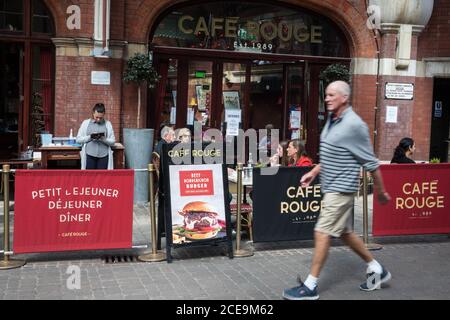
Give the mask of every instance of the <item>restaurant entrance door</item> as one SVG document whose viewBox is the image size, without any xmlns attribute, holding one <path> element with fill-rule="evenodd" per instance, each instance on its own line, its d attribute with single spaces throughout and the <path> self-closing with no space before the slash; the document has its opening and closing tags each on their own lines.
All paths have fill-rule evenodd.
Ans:
<svg viewBox="0 0 450 320">
<path fill-rule="evenodd" d="M 440 78 L 436 78 L 434 81 L 434 93 L 431 120 L 432 118 L 431 127 L 430 152 L 430 159 L 436 158 L 440 160 L 440 162 L 449 162 L 450 156 L 450 99 L 448 93 L 450 89 L 450 79 Z"/>
<path fill-rule="evenodd" d="M 155 128 L 170 124 L 176 128 L 191 127 L 195 118 L 203 120 L 203 129 L 215 128 L 223 131 L 226 110 L 237 109 L 241 110 L 241 128 L 245 130 L 250 129 L 264 129 L 268 124 L 272 124 L 274 129 L 279 129 L 279 140 L 299 139 L 306 145 L 307 151 L 314 160 L 318 160 L 319 141 L 320 133 L 326 119 L 326 111 L 324 103 L 324 86 L 319 76 L 321 71 L 331 62 L 319 64 L 301 60 L 256 60 L 240 59 L 235 61 L 222 59 L 209 59 L 205 57 L 197 57 L 189 58 L 185 56 L 153 53 L 162 78 L 150 105 L 156 105 L 154 112 L 149 112 L 149 124 Z"/>
</svg>

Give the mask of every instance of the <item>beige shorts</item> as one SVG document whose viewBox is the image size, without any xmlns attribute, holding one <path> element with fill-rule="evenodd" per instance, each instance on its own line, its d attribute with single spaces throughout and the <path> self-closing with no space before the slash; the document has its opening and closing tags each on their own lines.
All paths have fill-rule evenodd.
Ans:
<svg viewBox="0 0 450 320">
<path fill-rule="evenodd" d="M 325 193 L 323 199 L 322 208 L 315 227 L 315 231 L 316 231 L 328 234 L 334 237 L 339 237 L 343 234 L 353 232 L 352 223 L 352 217 L 354 202 L 354 193 Z"/>
</svg>

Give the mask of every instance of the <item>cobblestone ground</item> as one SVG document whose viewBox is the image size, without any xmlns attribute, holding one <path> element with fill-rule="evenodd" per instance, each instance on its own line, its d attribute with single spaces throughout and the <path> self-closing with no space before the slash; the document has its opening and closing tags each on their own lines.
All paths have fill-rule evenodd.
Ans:
<svg viewBox="0 0 450 320">
<path fill-rule="evenodd" d="M 120 250 L 19 255 L 15 258 L 27 259 L 27 264 L 22 268 L 10 270 L 0 270 L 0 299 L 156 299 L 161 300 L 174 299 L 178 300 L 217 299 L 235 300 L 250 299 L 274 300 L 281 299 L 282 290 L 296 285 L 296 274 L 307 276 L 313 252 L 312 241 L 296 241 L 272 243 L 244 243 L 247 247 L 255 249 L 252 257 L 229 259 L 225 254 L 225 246 L 209 246 L 174 250 L 174 262 L 170 264 L 166 262 L 148 263 L 137 262 L 135 258 L 130 262 L 105 263 L 104 256 L 133 257 L 147 251 L 146 246 L 150 240 L 148 210 L 146 206 L 135 206 L 133 243 L 136 248 L 128 250 Z M 337 240 L 333 240 L 333 245 L 319 283 L 319 292 L 322 299 L 376 300 L 381 299 L 449 299 L 450 295 L 450 239 L 445 234 L 435 236 L 397 237 L 374 239 L 384 246 L 382 250 L 374 252 L 375 257 L 391 271 L 393 278 L 386 288 L 369 293 L 358 290 L 358 285 L 364 280 L 365 264 L 354 254 Z M 80 270 L 80 289 L 70 289 L 71 271 L 74 266 Z M 361 204 L 357 200 L 355 208 L 355 231 L 361 234 Z"/>
</svg>

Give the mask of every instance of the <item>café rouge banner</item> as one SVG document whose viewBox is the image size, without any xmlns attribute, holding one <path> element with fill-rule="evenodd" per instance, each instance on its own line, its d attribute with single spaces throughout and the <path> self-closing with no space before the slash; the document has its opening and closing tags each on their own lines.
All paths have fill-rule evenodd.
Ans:
<svg viewBox="0 0 450 320">
<path fill-rule="evenodd" d="M 94 170 L 90 171 L 70 170 L 16 170 L 15 193 L 14 253 L 18 253 L 75 250 L 127 248 L 132 247 L 133 185 L 134 174 L 132 170 Z"/>
<path fill-rule="evenodd" d="M 254 219 L 253 223 L 254 241 L 306 240 L 307 239 L 313 239 L 314 227 L 321 209 L 322 203 L 321 189 L 318 178 L 309 187 L 305 188 L 300 187 L 300 180 L 303 175 L 311 169 L 307 167 L 280 167 L 276 175 L 262 175 L 260 170 L 255 169 L 253 176 L 253 199 Z"/>
<path fill-rule="evenodd" d="M 450 216 L 449 211 L 450 205 L 449 201 L 450 197 L 450 164 L 427 164 L 397 165 L 384 165 L 380 167 L 383 175 L 383 179 L 387 189 L 392 199 L 388 204 L 382 206 L 376 201 L 374 201 L 373 219 L 373 232 L 374 236 L 391 235 L 450 233 Z"/>
<path fill-rule="evenodd" d="M 152 44 L 156 46 L 223 50 L 258 53 L 299 54 L 310 55 L 347 57 L 349 55 L 347 43 L 344 35 L 337 25 L 326 17 L 310 11 L 299 8 L 295 10 L 278 4 L 237 1 L 215 1 L 210 3 L 202 2 L 180 7 L 163 18 L 155 31 Z"/>
</svg>

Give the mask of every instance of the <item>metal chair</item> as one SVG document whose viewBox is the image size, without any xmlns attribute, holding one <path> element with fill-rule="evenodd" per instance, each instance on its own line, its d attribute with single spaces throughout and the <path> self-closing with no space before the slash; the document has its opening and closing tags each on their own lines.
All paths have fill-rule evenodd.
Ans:
<svg viewBox="0 0 450 320">
<path fill-rule="evenodd" d="M 251 204 L 245 203 L 241 203 L 241 226 L 246 229 L 249 236 L 250 241 L 253 241 L 252 222 L 253 209 Z M 237 204 L 230 204 L 230 208 L 231 214 L 236 215 L 237 215 Z"/>
<path fill-rule="evenodd" d="M 155 188 L 154 189 L 155 197 L 157 197 L 159 189 L 160 168 L 160 155 L 156 152 L 152 152 L 152 156 L 151 161 L 153 165 L 154 165 L 156 170 L 156 174 L 152 177 L 154 177 L 154 184 Z"/>
</svg>

